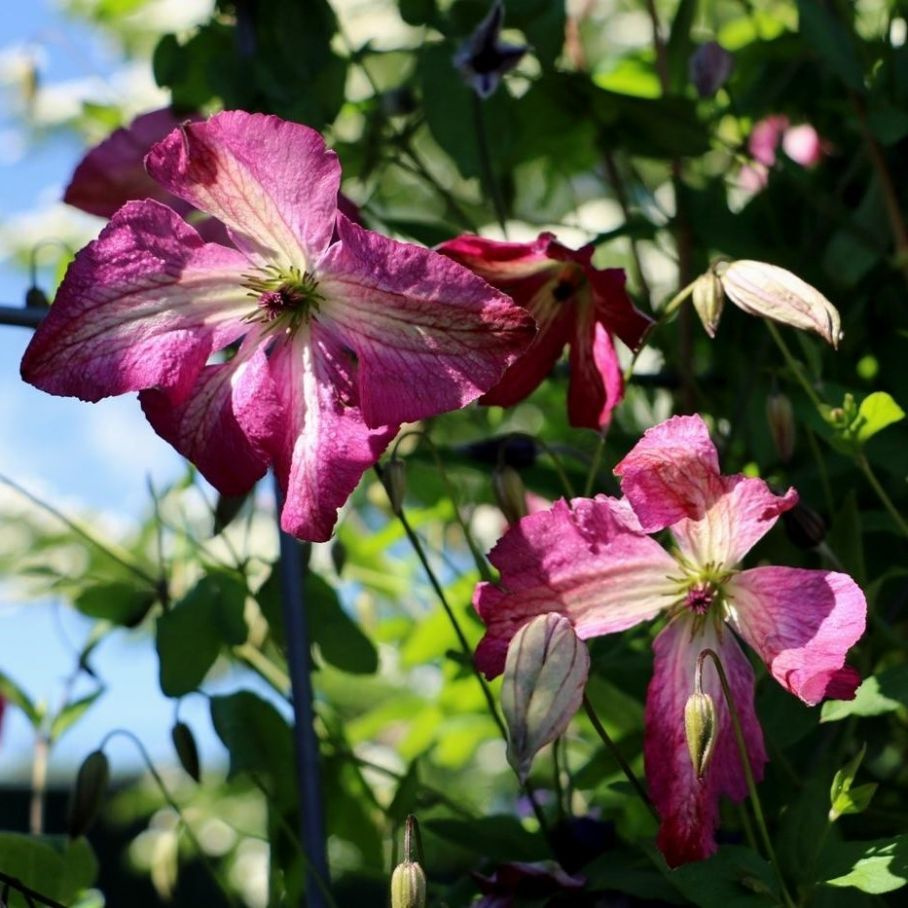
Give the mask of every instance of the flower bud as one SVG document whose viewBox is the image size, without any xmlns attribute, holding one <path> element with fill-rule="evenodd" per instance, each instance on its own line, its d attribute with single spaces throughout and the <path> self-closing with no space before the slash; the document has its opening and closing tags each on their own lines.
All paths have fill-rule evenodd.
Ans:
<svg viewBox="0 0 908 908">
<path fill-rule="evenodd" d="M 426 902 L 426 876 L 419 863 L 412 861 L 403 861 L 394 869 L 391 879 L 391 908 L 425 908 Z"/>
<path fill-rule="evenodd" d="M 181 765 L 184 770 L 195 782 L 200 783 L 200 761 L 196 743 L 190 728 L 184 722 L 178 722 L 173 726 L 171 734 L 174 747 Z"/>
<path fill-rule="evenodd" d="M 720 320 L 724 304 L 724 294 L 721 280 L 714 272 L 710 271 L 698 277 L 694 283 L 692 291 L 692 299 L 693 305 L 709 337 L 714 337 Z"/>
<path fill-rule="evenodd" d="M 708 693 L 695 692 L 688 699 L 684 709 L 684 726 L 687 743 L 693 767 L 698 779 L 702 779 L 711 761 L 714 751 L 717 733 L 716 711 L 713 699 Z"/>
<path fill-rule="evenodd" d="M 785 463 L 791 460 L 794 450 L 796 430 L 792 403 L 787 396 L 779 392 L 773 392 L 767 397 L 766 406 L 766 413 L 771 437 L 780 460 Z"/>
<path fill-rule="evenodd" d="M 71 838 L 78 838 L 88 830 L 97 816 L 107 788 L 109 779 L 109 762 L 102 750 L 96 750 L 86 757 L 78 771 L 69 809 L 68 832 Z"/>
<path fill-rule="evenodd" d="M 36 286 L 31 286 L 27 291 L 25 301 L 26 308 L 38 308 L 47 309 L 49 306 L 49 302 L 45 292 Z"/>
<path fill-rule="evenodd" d="M 392 458 L 385 466 L 382 471 L 383 482 L 388 495 L 392 510 L 395 514 L 399 514 L 403 506 L 406 487 L 406 469 L 404 461 L 396 457 Z"/>
<path fill-rule="evenodd" d="M 842 335 L 840 317 L 835 307 L 816 289 L 785 269 L 758 261 L 740 260 L 726 266 L 719 272 L 723 288 L 731 301 L 745 312 L 816 333 L 836 348 Z"/>
<path fill-rule="evenodd" d="M 536 617 L 517 632 L 509 645 L 503 679 L 501 701 L 509 732 L 507 756 L 522 782 L 527 779 L 535 753 L 563 733 L 581 703 L 589 669 L 589 654 L 585 645 L 577 636 L 569 620 L 553 611 Z"/>
<path fill-rule="evenodd" d="M 731 54 L 715 41 L 708 41 L 698 47 L 689 60 L 689 77 L 699 96 L 704 99 L 713 97 L 716 93 L 725 83 L 731 73 L 734 63 L 734 59 Z"/>
<path fill-rule="evenodd" d="M 505 466 L 495 469 L 492 476 L 492 487 L 495 499 L 509 525 L 515 524 L 528 513 L 525 488 L 519 473 L 513 467 Z"/>
</svg>

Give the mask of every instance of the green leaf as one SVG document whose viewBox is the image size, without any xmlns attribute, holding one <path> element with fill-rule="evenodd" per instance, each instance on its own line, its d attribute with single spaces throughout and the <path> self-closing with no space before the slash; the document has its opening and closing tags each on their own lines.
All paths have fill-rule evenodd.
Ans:
<svg viewBox="0 0 908 908">
<path fill-rule="evenodd" d="M 74 600 L 75 607 L 86 616 L 126 627 L 135 627 L 144 619 L 156 600 L 155 594 L 146 587 L 140 587 L 124 581 L 114 581 L 89 587 L 80 593 Z"/>
<path fill-rule="evenodd" d="M 746 908 L 750 906 L 777 905 L 779 900 L 776 894 L 776 883 L 771 866 L 755 852 L 748 848 L 740 846 L 724 846 L 717 854 L 706 860 L 684 865 L 675 869 L 669 878 L 686 897 L 702 908 Z"/>
<path fill-rule="evenodd" d="M 853 788 L 839 796 L 831 809 L 830 814 L 836 813 L 834 819 L 846 814 L 857 814 L 863 812 L 869 805 L 878 787 L 877 783 L 869 783 Z"/>
<path fill-rule="evenodd" d="M 228 696 L 212 697 L 210 703 L 211 717 L 215 731 L 230 754 L 229 779 L 244 773 L 270 779 L 275 796 L 285 805 L 294 805 L 296 796 L 294 750 L 291 729 L 274 706 L 251 692 L 242 691 Z"/>
<path fill-rule="evenodd" d="M 548 857 L 548 850 L 543 839 L 539 835 L 528 832 L 515 817 L 507 815 L 494 815 L 470 820 L 440 819 L 428 820 L 421 824 L 422 828 L 443 839 L 474 853 L 482 854 L 487 860 L 538 861 Z"/>
<path fill-rule="evenodd" d="M 378 653 L 373 644 L 342 607 L 334 588 L 318 575 L 310 571 L 306 576 L 304 584 L 304 607 L 308 608 L 309 625 L 313 640 L 318 646 L 322 657 L 332 665 L 342 670 L 356 674 L 372 674 L 378 669 Z"/>
<path fill-rule="evenodd" d="M 878 675 L 867 677 L 858 688 L 854 699 L 849 701 L 828 701 L 822 705 L 821 722 L 838 721 L 852 715 L 865 716 L 874 716 L 894 711 L 902 706 L 908 705 L 908 664 L 902 664 L 885 670 Z"/>
<path fill-rule="evenodd" d="M 864 399 L 859 406 L 857 420 L 853 428 L 856 440 L 862 444 L 866 443 L 869 439 L 887 427 L 902 420 L 906 414 L 887 392 L 874 392 Z"/>
<path fill-rule="evenodd" d="M 37 837 L 13 833 L 0 833 L 0 869 L 13 876 L 27 886 L 49 897 L 66 904 L 71 903 L 80 891 L 93 883 L 97 874 L 97 863 L 91 848 L 84 838 L 70 842 L 63 837 Z M 20 895 L 11 889 L 9 903 L 10 908 L 27 908 L 28 902 Z"/>
<path fill-rule="evenodd" d="M 829 8 L 822 6 L 815 0 L 798 0 L 799 20 L 800 31 L 806 43 L 826 65 L 847 87 L 860 92 L 864 92 L 864 77 L 863 68 L 850 32 Z"/>
<path fill-rule="evenodd" d="M 834 887 L 852 887 L 868 893 L 879 894 L 890 892 L 902 888 L 908 881 L 908 833 L 894 838 L 860 842 L 835 843 L 825 848 L 819 863 L 820 879 Z"/>
<path fill-rule="evenodd" d="M 850 790 L 853 781 L 866 753 L 866 742 L 860 750 L 841 770 L 837 771 L 834 777 L 830 792 L 830 802 L 833 807 L 836 801 L 844 794 Z"/>
<path fill-rule="evenodd" d="M 386 812 L 388 819 L 394 825 L 401 825 L 408 815 L 414 813 L 418 805 L 418 797 L 420 786 L 418 760 L 412 760 L 405 774 L 399 783 L 391 803 Z"/>
<path fill-rule="evenodd" d="M 55 742 L 74 724 L 78 721 L 85 712 L 94 704 L 104 691 L 103 688 L 68 704 L 55 716 L 51 724 L 50 733 L 51 741 Z"/>
<path fill-rule="evenodd" d="M 8 702 L 22 710 L 32 725 L 37 728 L 41 724 L 43 716 L 23 690 L 8 676 L 0 671 L 0 695 Z"/>
</svg>

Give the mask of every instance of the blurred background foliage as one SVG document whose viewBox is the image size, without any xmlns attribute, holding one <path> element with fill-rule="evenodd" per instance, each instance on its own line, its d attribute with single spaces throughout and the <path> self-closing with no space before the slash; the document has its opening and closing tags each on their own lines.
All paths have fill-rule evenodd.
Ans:
<svg viewBox="0 0 908 908">
<path fill-rule="evenodd" d="M 648 426 L 674 412 L 701 412 L 714 430 L 725 470 L 759 475 L 780 489 L 794 484 L 803 503 L 754 550 L 750 561 L 848 569 L 867 590 L 872 622 L 853 659 L 866 679 L 856 700 L 807 710 L 758 670 L 758 705 L 771 759 L 761 793 L 782 866 L 800 905 L 899 905 L 908 876 L 906 581 L 906 427 L 898 405 L 908 406 L 908 239 L 904 171 L 908 126 L 908 5 L 898 0 L 663 0 L 507 0 L 503 39 L 532 48 L 484 101 L 454 67 L 453 57 L 488 10 L 486 0 L 219 0 L 173 28 L 155 0 L 66 0 L 67 11 L 103 32 L 124 58 L 150 68 L 163 95 L 178 112 L 267 111 L 321 129 L 343 163 L 343 190 L 372 228 L 430 246 L 465 231 L 524 240 L 550 229 L 567 245 L 596 244 L 596 264 L 626 267 L 634 300 L 657 319 L 667 300 L 717 259 L 754 258 L 789 268 L 824 292 L 842 312 L 844 339 L 836 353 L 814 338 L 783 330 L 803 375 L 787 364 L 762 324 L 729 306 L 712 341 L 687 306 L 655 327 L 600 452 L 598 435 L 566 425 L 564 365 L 527 401 L 510 410 L 473 408 L 409 428 L 397 450 L 406 465 L 405 513 L 472 645 L 483 631 L 469 604 L 478 575 L 470 549 L 487 552 L 505 526 L 491 486 L 496 469 L 513 466 L 532 495 L 553 500 L 571 488 L 617 493 L 610 469 Z M 737 809 L 723 811 L 723 846 L 715 859 L 669 873 L 651 844 L 656 827 L 581 715 L 559 745 L 558 785 L 550 748 L 535 763 L 532 780 L 550 829 L 544 836 L 505 761 L 503 742 L 443 609 L 374 475 L 367 474 L 332 542 L 305 548 L 333 896 L 338 906 L 383 905 L 402 821 L 411 812 L 420 818 L 431 905 L 470 905 L 501 863 L 553 860 L 587 880 L 581 895 L 526 885 L 483 905 L 778 905 L 777 885 Z M 106 692 L 91 656 L 112 635 L 135 635 L 157 650 L 162 691 L 171 698 L 206 696 L 223 758 L 198 768 L 185 730 L 176 732 L 173 762 L 105 797 L 98 846 L 117 828 L 129 839 L 128 852 L 96 862 L 83 839 L 65 845 L 63 819 L 49 814 L 45 838 L 0 834 L 0 867 L 67 905 L 137 904 L 141 876 L 173 904 L 299 905 L 303 878 L 270 489 L 240 501 L 219 500 L 190 469 L 183 481 L 157 491 L 139 534 L 104 533 L 78 514 L 60 515 L 14 491 L 4 500 L 0 566 L 20 597 L 52 595 L 94 621 L 55 711 L 35 703 L 7 677 L 0 688 L 12 707 L 26 712 L 44 753 Z M 642 773 L 643 706 L 654 627 L 594 641 L 590 700 L 635 770 Z M 143 109 L 127 97 L 123 104 L 86 101 L 68 117 L 44 118 L 40 66 L 20 69 L 18 116 L 38 144 L 53 130 L 73 130 L 93 143 Z M 771 161 L 754 154 L 751 130 L 768 116 L 815 130 L 819 150 L 806 165 L 785 152 L 781 131 Z M 709 40 L 730 52 L 734 68 L 719 90 L 702 97 L 690 79 L 690 59 Z M 829 818 L 832 778 L 849 763 L 863 791 L 834 822 Z M 766 408 L 781 395 L 791 404 L 788 451 Z M 6 248 L 27 262 L 31 239 L 5 235 Z M 113 867 L 127 862 L 135 879 L 113 883 Z M 210 693 L 213 677 L 235 681 L 230 693 Z M 805 378 L 828 407 L 818 408 L 801 389 Z"/>
</svg>

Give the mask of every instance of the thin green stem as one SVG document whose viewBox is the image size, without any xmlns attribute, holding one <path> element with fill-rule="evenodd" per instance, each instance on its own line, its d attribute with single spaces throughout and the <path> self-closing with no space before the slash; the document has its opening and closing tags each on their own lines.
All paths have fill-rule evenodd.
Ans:
<svg viewBox="0 0 908 908">
<path fill-rule="evenodd" d="M 8 894 L 8 888 L 12 888 L 22 895 L 31 906 L 35 901 L 50 908 L 67 908 L 59 902 L 32 889 L 24 884 L 16 878 L 0 871 L 0 883 L 4 885 L 3 900 L 4 905 Z"/>
<path fill-rule="evenodd" d="M 562 772 L 560 755 L 563 747 L 563 738 L 559 736 L 553 743 L 552 750 L 553 776 L 553 786 L 559 818 L 564 819 L 565 815 L 565 794 L 561 776 Z"/>
<path fill-rule="evenodd" d="M 774 341 L 779 348 L 788 367 L 811 401 L 819 410 L 824 404 L 810 383 L 805 373 L 803 364 L 793 355 L 774 323 L 765 318 L 765 323 Z"/>
<path fill-rule="evenodd" d="M 908 537 L 908 524 L 899 512 L 878 479 L 864 453 L 858 453 L 855 458 L 855 462 L 871 486 L 883 505 L 898 527 L 902 534 Z"/>
<path fill-rule="evenodd" d="M 507 238 L 507 218 L 504 204 L 492 165 L 490 150 L 481 98 L 474 92 L 472 96 L 474 123 L 481 171 L 486 188 L 492 202 L 498 223 L 505 238 Z"/>
<path fill-rule="evenodd" d="M 697 678 L 702 677 L 702 667 L 706 658 L 710 658 L 717 672 L 725 701 L 728 707 L 735 738 L 756 823 L 767 856 L 775 871 L 780 887 L 783 900 L 787 908 L 795 908 L 795 904 L 787 889 L 766 823 L 756 786 L 739 715 L 722 662 L 714 650 L 707 648 L 699 654 L 697 664 Z"/>
<path fill-rule="evenodd" d="M 568 498 L 571 499 L 575 497 L 575 491 L 571 482 L 567 475 L 560 458 L 551 446 L 541 439 L 535 439 L 536 442 L 551 460 L 556 473 Z"/>
<path fill-rule="evenodd" d="M 625 776 L 653 817 L 658 821 L 659 815 L 646 790 L 600 721 L 589 698 L 584 694 L 583 703 L 586 713 L 599 737 L 618 764 Z"/>
<path fill-rule="evenodd" d="M 817 465 L 824 497 L 828 513 L 831 516 L 835 511 L 835 503 L 829 478 L 825 462 L 816 439 L 815 433 L 807 426 L 806 433 L 811 452 Z"/>
<path fill-rule="evenodd" d="M 597 475 L 599 471 L 601 464 L 606 444 L 605 433 L 601 430 L 598 434 L 598 440 L 588 474 L 585 483 L 583 497 L 587 498 L 591 497 Z"/>
<path fill-rule="evenodd" d="M 108 741 L 114 737 L 118 736 L 127 738 L 136 746 L 149 772 L 154 780 L 166 802 L 178 817 L 186 834 L 213 881 L 222 892 L 229 905 L 239 908 L 239 903 L 232 891 L 228 888 L 220 877 L 188 822 L 182 810 L 175 800 L 155 766 L 141 740 L 131 731 L 124 729 L 116 729 L 106 734 L 98 750 L 103 750 Z"/>
<path fill-rule="evenodd" d="M 7 476 L 0 474 L 0 482 L 11 488 L 40 508 L 58 519 L 77 535 L 85 541 L 152 587 L 155 591 L 159 591 L 159 581 L 143 570 L 140 566 L 129 560 L 126 555 L 117 553 L 111 547 L 97 539 L 87 530 L 53 506 L 39 498 Z"/>
<path fill-rule="evenodd" d="M 284 699 L 290 700 L 290 678 L 280 667 L 276 665 L 260 650 L 252 644 L 247 643 L 234 647 L 233 652 L 235 656 L 262 679 L 277 693 Z"/>
</svg>

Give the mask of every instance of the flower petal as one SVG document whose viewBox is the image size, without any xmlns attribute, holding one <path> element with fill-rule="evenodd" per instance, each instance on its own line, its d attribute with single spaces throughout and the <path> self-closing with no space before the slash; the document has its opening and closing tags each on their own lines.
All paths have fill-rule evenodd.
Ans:
<svg viewBox="0 0 908 908">
<path fill-rule="evenodd" d="M 398 426 L 366 427 L 358 403 L 354 364 L 348 350 L 314 320 L 307 330 L 302 330 L 292 339 L 281 343 L 273 350 L 269 361 L 273 379 L 284 413 L 284 420 L 275 448 L 275 470 L 286 497 L 281 517 L 281 525 L 285 531 L 305 540 L 324 541 L 329 538 L 337 519 L 337 510 L 344 504 L 366 470 L 375 463 L 397 432 Z"/>
<path fill-rule="evenodd" d="M 411 421 L 464 406 L 492 387 L 533 337 L 535 329 L 532 319 L 509 299 L 463 267 L 429 250 L 389 239 L 359 227 L 338 214 L 339 241 L 330 247 L 318 264 L 319 292 L 325 296 L 317 319 L 345 342 L 358 360 L 359 402 L 366 425 L 375 426 Z"/>
<path fill-rule="evenodd" d="M 224 495 L 238 495 L 246 492 L 264 475 L 270 462 L 274 439 L 280 428 L 282 414 L 264 352 L 257 348 L 257 339 L 247 340 L 239 353 L 231 361 L 204 367 L 188 397 L 182 404 L 173 405 L 166 393 L 156 390 L 145 390 L 139 395 L 143 410 L 156 432 L 196 465 L 206 479 Z"/>
<path fill-rule="evenodd" d="M 737 574 L 726 585 L 729 619 L 737 631 L 758 653 L 781 684 L 811 706 L 829 695 L 842 699 L 854 694 L 855 670 L 844 666 L 847 652 L 863 634 L 866 622 L 866 600 L 861 590 L 849 576 L 841 573 L 783 567 L 760 567 Z"/>
<path fill-rule="evenodd" d="M 728 628 L 717 629 L 711 620 L 697 624 L 687 616 L 672 621 L 654 640 L 655 664 L 646 699 L 644 753 L 646 773 L 652 798 L 661 818 L 657 842 L 670 867 L 705 858 L 716 851 L 714 835 L 718 820 L 718 801 L 723 794 L 739 802 L 747 796 L 747 786 L 727 706 L 712 659 L 706 659 L 703 668 L 703 692 L 712 697 L 716 713 L 716 742 L 712 758 L 701 780 L 696 775 L 685 738 L 684 707 L 694 690 L 696 666 L 700 652 L 711 648 L 721 659 L 741 721 L 747 751 L 755 778 L 761 778 L 766 759 L 761 730 L 754 711 L 754 680 L 752 667 Z"/>
<path fill-rule="evenodd" d="M 171 209 L 154 201 L 130 202 L 115 215 L 99 237 L 76 256 L 58 290 L 54 304 L 29 345 L 21 364 L 24 379 L 49 393 L 76 396 L 89 401 L 155 386 L 165 388 L 176 401 L 188 392 L 212 350 L 224 346 L 246 330 L 241 318 L 251 307 L 240 277 L 248 261 L 235 250 L 207 243 Z"/>
<path fill-rule="evenodd" d="M 666 578 L 677 571 L 677 563 L 654 540 L 633 530 L 622 503 L 601 495 L 595 499 L 574 499 L 571 507 L 561 499 L 548 510 L 527 516 L 507 531 L 489 555 L 492 563 L 501 573 L 500 584 L 480 583 L 472 601 L 488 629 L 476 652 L 476 663 L 489 678 L 503 671 L 508 644 L 516 632 L 535 616 L 554 611 L 569 619 L 581 640 L 622 630 L 651 618 L 671 603 L 675 585 Z"/>
<path fill-rule="evenodd" d="M 697 519 L 703 516 L 705 503 L 712 500 L 716 493 L 715 480 L 719 475 L 718 456 L 702 418 L 696 415 L 673 417 L 647 430 L 642 438 L 613 471 L 621 480 L 621 488 L 635 510 L 645 532 L 658 531 L 686 517 Z"/>
<path fill-rule="evenodd" d="M 758 261 L 741 260 L 731 263 L 720 274 L 724 290 L 729 299 L 745 312 L 816 333 L 835 348 L 842 336 L 839 312 L 824 295 L 792 273 L 782 268 Z"/>
<path fill-rule="evenodd" d="M 216 115 L 206 122 L 185 124 L 153 148 L 145 160 L 149 173 L 169 191 L 226 224 L 237 247 L 260 264 L 309 270 L 332 239 L 341 171 L 335 153 L 326 149 L 322 136 L 308 127 L 261 114 L 230 111 Z"/>
<path fill-rule="evenodd" d="M 522 295 L 520 288 L 525 286 L 527 279 L 536 276 L 540 283 L 549 280 L 553 266 L 546 252 L 555 235 L 550 233 L 542 233 L 533 243 L 499 241 L 472 235 L 463 235 L 437 246 L 437 251 L 455 260 L 497 287 L 512 295 L 517 302 L 524 306 L 538 287 L 530 286 L 529 292 Z"/>
<path fill-rule="evenodd" d="M 799 498 L 793 487 L 782 496 L 775 495 L 763 480 L 739 475 L 713 477 L 700 487 L 703 496 L 701 516 L 697 519 L 684 518 L 672 526 L 672 533 L 684 555 L 700 565 L 711 563 L 720 569 L 735 567 L 747 553 L 773 526 L 781 514 L 795 507 Z"/>
<path fill-rule="evenodd" d="M 623 398 L 624 386 L 621 368 L 609 333 L 600 322 L 588 319 L 586 325 L 580 324 L 571 345 L 570 356 L 570 379 L 568 399 L 569 422 L 572 426 L 601 430 L 609 425 L 613 410 Z"/>
</svg>

